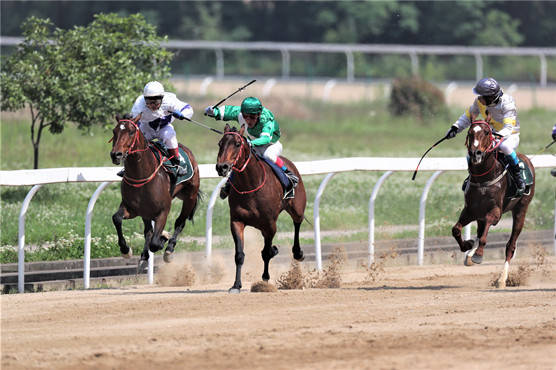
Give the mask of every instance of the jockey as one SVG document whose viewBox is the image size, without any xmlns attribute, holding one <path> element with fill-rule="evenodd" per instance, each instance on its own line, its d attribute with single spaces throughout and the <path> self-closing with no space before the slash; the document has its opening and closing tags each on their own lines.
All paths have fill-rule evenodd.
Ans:
<svg viewBox="0 0 556 370">
<path fill-rule="evenodd" d="M 140 114 L 142 115 L 138 124 L 146 140 L 150 141 L 156 138 L 163 142 L 167 148 L 170 155 L 169 161 L 177 167 L 177 176 L 182 176 L 187 173 L 180 165 L 181 157 L 179 153 L 176 133 L 172 124 L 174 117 L 180 119 L 191 118 L 193 115 L 193 108 L 188 104 L 178 99 L 174 93 L 165 92 L 163 85 L 157 81 L 151 81 L 146 84 L 142 95 L 137 98 L 131 110 L 131 116 L 136 117 Z M 123 176 L 123 170 L 118 175 Z"/>
<path fill-rule="evenodd" d="M 509 164 L 508 168 L 510 173 L 515 181 L 517 188 L 517 196 L 521 195 L 525 190 L 525 182 L 521 174 L 518 158 L 515 150 L 519 144 L 519 140 L 520 125 L 517 116 L 517 109 L 513 98 L 509 94 L 504 94 L 500 86 L 496 80 L 490 77 L 481 79 L 472 90 L 478 96 L 464 114 L 451 126 L 446 135 L 446 138 L 450 139 L 463 130 L 471 125 L 472 117 L 483 116 L 485 120 L 490 116 L 489 123 L 494 134 L 500 136 L 502 141 L 499 146 L 500 150 L 504 153 Z"/>
<path fill-rule="evenodd" d="M 246 126 L 249 137 L 248 141 L 257 153 L 269 159 L 281 168 L 292 182 L 292 189 L 296 186 L 299 180 L 287 167 L 279 156 L 281 155 L 283 147 L 279 140 L 280 136 L 280 128 L 271 111 L 263 107 L 259 99 L 253 97 L 249 97 L 243 100 L 241 106 L 233 106 L 229 105 L 219 108 L 214 108 L 210 106 L 205 109 L 205 114 L 218 120 L 222 120 L 226 121 L 233 120 L 238 121 L 242 126 Z M 229 192 L 230 186 L 229 180 L 221 190 L 220 197 L 225 200 Z"/>
</svg>

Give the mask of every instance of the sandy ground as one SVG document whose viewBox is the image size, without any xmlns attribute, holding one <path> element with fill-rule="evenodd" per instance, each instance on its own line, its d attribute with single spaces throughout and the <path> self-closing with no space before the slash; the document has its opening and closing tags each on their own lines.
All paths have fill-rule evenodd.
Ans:
<svg viewBox="0 0 556 370">
<path fill-rule="evenodd" d="M 155 369 L 247 369 L 556 369 L 556 258 L 543 256 L 516 261 L 511 268 L 514 274 L 520 264 L 527 272 L 520 275 L 521 286 L 496 289 L 490 283 L 500 270 L 502 261 L 489 261 L 471 268 L 460 265 L 399 266 L 383 264 L 373 270 L 348 261 L 339 268 L 340 288 L 312 288 L 253 293 L 248 289 L 261 278 L 262 263 L 257 255 L 248 254 L 242 293 L 233 295 L 226 292 L 234 280 L 230 270 L 217 274 L 220 282 L 211 282 L 185 265 L 175 270 L 181 277 L 189 274 L 188 287 L 178 286 L 180 278 L 163 282 L 162 276 L 171 274 L 161 272 L 156 286 L 131 285 L 102 289 L 3 295 L 1 299 L 1 369 Z M 290 266 L 271 265 L 271 283 L 279 285 L 276 280 L 291 270 Z M 226 261 L 226 266 L 233 267 L 233 261 Z M 302 272 L 310 277 L 311 269 Z"/>
</svg>

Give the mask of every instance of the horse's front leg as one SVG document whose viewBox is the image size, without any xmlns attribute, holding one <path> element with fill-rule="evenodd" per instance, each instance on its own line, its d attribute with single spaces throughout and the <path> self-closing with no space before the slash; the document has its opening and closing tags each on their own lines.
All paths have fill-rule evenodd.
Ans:
<svg viewBox="0 0 556 370">
<path fill-rule="evenodd" d="M 465 207 L 460 214 L 460 216 L 457 222 L 452 229 L 452 234 L 459 246 L 461 251 L 465 252 L 473 248 L 474 242 L 475 241 L 471 240 L 463 241 L 461 234 L 461 231 L 463 227 L 470 223 L 473 219 L 468 210 Z"/>
<path fill-rule="evenodd" d="M 501 215 L 500 210 L 496 208 L 490 212 L 486 215 L 484 220 L 478 220 L 477 237 L 478 242 L 472 250 L 466 255 L 465 264 L 466 266 L 470 266 L 474 264 L 478 264 L 482 263 L 483 259 L 484 251 L 484 247 L 486 246 L 488 233 L 491 226 L 497 223 Z"/>
<path fill-rule="evenodd" d="M 154 231 L 150 243 L 149 247 L 150 251 L 154 253 L 160 250 L 162 250 L 167 239 L 163 234 L 164 229 L 166 222 L 169 210 L 158 216 L 154 221 Z"/>
<path fill-rule="evenodd" d="M 144 246 L 138 266 L 138 274 L 147 269 L 148 264 L 149 254 L 149 247 L 153 234 L 152 221 L 143 217 L 144 229 Z"/>
<path fill-rule="evenodd" d="M 270 225 L 269 229 L 265 229 L 261 230 L 264 240 L 264 247 L 261 253 L 262 258 L 264 263 L 264 270 L 262 276 L 262 281 L 267 281 L 270 279 L 269 270 L 269 262 L 272 258 L 278 254 L 278 248 L 272 244 L 272 242 L 276 232 L 276 226 L 274 222 L 274 226 Z"/>
<path fill-rule="evenodd" d="M 112 216 L 113 223 L 116 229 L 118 237 L 118 246 L 119 244 L 121 254 L 123 258 L 129 258 L 133 255 L 133 251 L 127 244 L 122 231 L 122 220 L 130 218 L 130 214 L 129 213 L 122 203 L 121 203 L 119 208 L 117 212 Z"/>
<path fill-rule="evenodd" d="M 513 221 L 512 226 L 512 232 L 509 240 L 506 245 L 505 256 L 505 261 L 503 270 L 496 282 L 496 287 L 502 288 L 506 286 L 506 282 L 508 277 L 510 261 L 513 257 L 515 253 L 517 241 L 518 236 L 519 236 L 524 225 L 526 209 L 516 209 L 512 210 L 512 217 Z"/>
<path fill-rule="evenodd" d="M 303 261 L 304 259 L 304 254 L 302 250 L 301 249 L 299 241 L 299 234 L 301 223 L 302 222 L 294 222 L 294 243 L 292 249 L 293 256 L 295 260 L 299 261 Z"/>
<path fill-rule="evenodd" d="M 234 285 L 229 289 L 229 293 L 239 293 L 241 289 L 242 285 L 241 280 L 241 269 L 244 262 L 244 232 L 245 224 L 239 221 L 231 221 L 231 232 L 234 240 L 235 246 L 235 259 L 236 271 Z"/>
<path fill-rule="evenodd" d="M 165 262 L 170 263 L 173 259 L 173 255 L 178 236 L 182 231 L 185 225 L 187 218 L 194 213 L 194 209 L 196 206 L 196 201 L 188 201 L 184 200 L 182 204 L 182 208 L 180 214 L 176 220 L 174 226 L 174 230 L 173 234 L 169 240 L 165 250 L 163 258 Z"/>
</svg>

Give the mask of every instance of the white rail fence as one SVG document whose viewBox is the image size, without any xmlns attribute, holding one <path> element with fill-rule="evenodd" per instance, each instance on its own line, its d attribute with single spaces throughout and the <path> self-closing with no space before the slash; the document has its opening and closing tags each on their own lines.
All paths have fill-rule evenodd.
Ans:
<svg viewBox="0 0 556 370">
<path fill-rule="evenodd" d="M 24 292 L 25 215 L 31 200 L 35 194 L 44 184 L 74 182 L 102 182 L 89 200 L 85 218 L 84 253 L 84 288 L 89 289 L 90 277 L 91 223 L 94 206 L 102 191 L 113 182 L 120 182 L 121 178 L 116 175 L 121 167 L 85 167 L 83 168 L 59 168 L 31 170 L 0 171 L 0 186 L 33 186 L 24 199 L 19 216 L 18 243 L 18 292 Z M 374 205 L 380 187 L 393 172 L 406 171 L 414 171 L 420 158 L 391 158 L 357 157 L 301 162 L 295 163 L 300 173 L 305 176 L 310 175 L 327 174 L 319 186 L 314 202 L 314 226 L 315 254 L 317 269 L 322 270 L 321 238 L 320 231 L 320 200 L 329 181 L 338 173 L 356 171 L 385 171 L 374 186 L 369 201 L 369 225 L 368 259 L 369 265 L 374 261 L 375 229 Z M 429 178 L 422 192 L 419 209 L 419 232 L 417 252 L 419 265 L 423 264 L 425 232 L 425 213 L 427 196 L 436 178 L 446 171 L 459 171 L 468 169 L 465 157 L 456 158 L 425 158 L 420 166 L 420 171 L 435 171 Z M 219 191 L 226 179 L 222 179 L 211 193 L 207 210 L 205 235 L 207 264 L 211 262 L 212 248 L 212 222 L 213 210 Z M 535 168 L 549 168 L 556 167 L 556 157 L 552 155 L 530 155 Z M 199 168 L 201 178 L 218 178 L 214 164 L 201 164 Z M 154 258 L 149 258 L 148 283 L 153 284 Z M 466 239 L 470 239 L 470 226 L 465 229 Z M 556 207 L 554 229 L 556 234 Z M 556 238 L 554 244 L 554 252 L 556 255 Z"/>
</svg>

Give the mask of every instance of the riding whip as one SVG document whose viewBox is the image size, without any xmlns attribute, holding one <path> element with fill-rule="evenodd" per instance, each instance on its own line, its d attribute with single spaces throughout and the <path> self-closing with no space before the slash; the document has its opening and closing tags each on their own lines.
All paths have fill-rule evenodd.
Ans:
<svg viewBox="0 0 556 370">
<path fill-rule="evenodd" d="M 182 118 L 190 122 L 200 126 L 208 129 L 216 133 L 223 135 L 223 132 L 216 129 L 210 127 L 201 123 L 191 119 L 184 116 Z"/>
<path fill-rule="evenodd" d="M 423 155 L 419 161 L 417 166 L 413 174 L 412 179 L 413 180 L 415 180 L 416 175 L 420 164 L 423 159 L 430 150 L 431 150 L 440 143 L 448 138 L 448 136 L 446 136 L 444 137 L 438 141 L 427 150 Z"/>
<path fill-rule="evenodd" d="M 553 140 L 552 142 L 547 145 L 543 148 L 541 149 L 541 153 L 542 153 L 552 145 L 555 143 L 556 143 L 556 140 Z"/>
<path fill-rule="evenodd" d="M 240 91 L 244 89 L 255 82 L 257 81 L 255 80 L 253 80 L 241 87 L 237 90 L 228 96 L 217 103 L 213 106 L 212 107 L 213 109 L 217 107 L 225 101 Z"/>
</svg>

